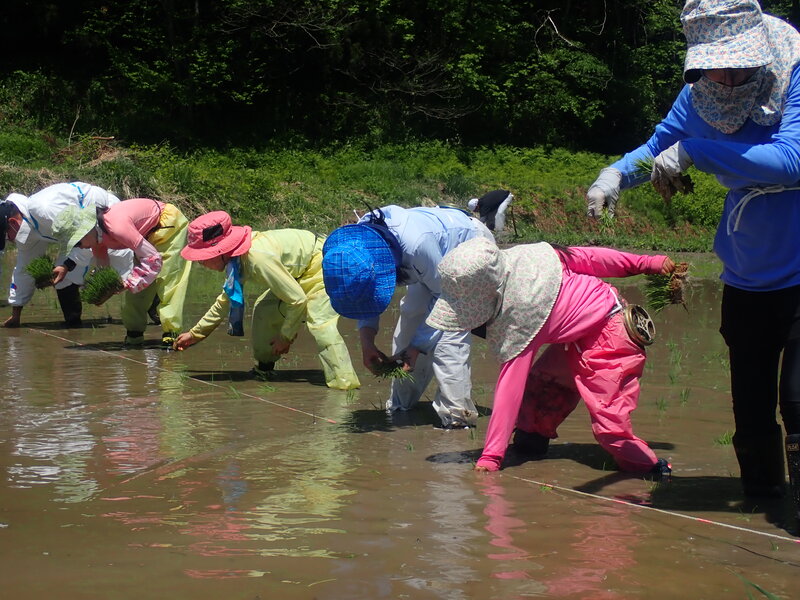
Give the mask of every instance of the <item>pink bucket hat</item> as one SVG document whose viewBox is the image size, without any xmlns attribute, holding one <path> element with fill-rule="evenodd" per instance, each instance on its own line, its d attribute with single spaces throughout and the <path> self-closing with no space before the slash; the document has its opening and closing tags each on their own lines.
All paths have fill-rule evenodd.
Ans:
<svg viewBox="0 0 800 600">
<path fill-rule="evenodd" d="M 681 20 L 687 43 L 687 50 L 684 67 L 684 80 L 688 83 L 695 83 L 706 69 L 742 68 L 760 67 L 771 63 L 774 59 L 771 49 L 769 35 L 760 6 L 755 0 L 688 0 L 685 5 L 681 14 Z"/>
<path fill-rule="evenodd" d="M 233 226 L 229 214 L 223 211 L 214 211 L 201 216 L 190 222 L 187 229 L 187 245 L 181 250 L 181 256 L 185 259 L 191 261 L 202 261 L 226 254 L 237 256 L 244 254 L 251 248 L 251 226 Z"/>
</svg>

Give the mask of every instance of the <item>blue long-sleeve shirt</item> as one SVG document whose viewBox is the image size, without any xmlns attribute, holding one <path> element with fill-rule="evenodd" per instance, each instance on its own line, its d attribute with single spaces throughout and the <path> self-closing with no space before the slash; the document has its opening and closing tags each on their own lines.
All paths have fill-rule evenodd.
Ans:
<svg viewBox="0 0 800 600">
<path fill-rule="evenodd" d="M 754 188 L 765 188 L 773 186 L 800 187 L 800 69 L 795 68 L 791 78 L 781 120 L 773 126 L 761 126 L 750 119 L 734 134 L 725 134 L 707 124 L 697 113 L 692 105 L 690 86 L 684 87 L 667 115 L 647 142 L 612 165 L 622 173 L 621 189 L 630 188 L 650 179 L 637 172 L 636 162 L 640 159 L 654 157 L 679 141 L 699 170 L 714 174 L 722 185 L 729 189 L 724 203 L 723 214 L 715 236 L 714 250 L 723 263 L 722 282 L 737 288 L 753 291 L 770 291 L 800 285 L 800 188 L 757 195 L 744 204 L 739 201 Z"/>
<path fill-rule="evenodd" d="M 441 282 L 437 268 L 444 255 L 461 243 L 478 235 L 478 230 L 469 216 L 458 209 L 418 207 L 407 209 L 393 204 L 382 208 L 388 228 L 398 241 L 402 252 L 401 266 L 402 284 L 421 287 L 420 293 L 410 293 L 406 294 L 404 310 L 413 314 L 428 314 L 441 293 Z M 425 324 L 423 319 L 410 344 L 427 353 L 441 337 L 441 332 Z M 380 317 L 358 321 L 358 328 L 369 327 L 378 330 Z"/>
</svg>

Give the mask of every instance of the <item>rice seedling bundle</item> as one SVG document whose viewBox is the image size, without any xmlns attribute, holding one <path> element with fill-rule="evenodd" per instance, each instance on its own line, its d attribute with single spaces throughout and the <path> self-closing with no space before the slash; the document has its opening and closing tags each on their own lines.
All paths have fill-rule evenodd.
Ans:
<svg viewBox="0 0 800 600">
<path fill-rule="evenodd" d="M 679 304 L 688 310 L 685 299 L 686 278 L 689 266 L 686 262 L 676 264 L 674 272 L 668 275 L 652 274 L 646 276 L 645 293 L 647 306 L 653 313 L 657 313 L 670 304 Z"/>
<path fill-rule="evenodd" d="M 87 276 L 83 287 L 80 292 L 81 300 L 87 303 L 97 305 L 101 305 L 117 293 L 124 290 L 124 285 L 118 273 L 112 267 L 102 267 L 95 270 Z"/>
<path fill-rule="evenodd" d="M 376 370 L 376 377 L 382 379 L 391 378 L 389 379 L 413 380 L 413 376 L 411 372 L 407 371 L 403 368 L 403 362 L 398 360 L 399 361 L 386 361 L 381 363 Z"/>
<path fill-rule="evenodd" d="M 37 289 L 41 289 L 49 286 L 53 284 L 53 276 L 54 262 L 49 256 L 41 256 L 31 261 L 26 268 L 26 272 L 33 277 Z"/>
<path fill-rule="evenodd" d="M 648 157 L 634 160 L 635 172 L 637 176 L 650 176 L 652 173 L 654 162 L 653 157 Z M 679 191 L 685 194 L 693 193 L 694 189 L 694 183 L 688 173 L 684 173 L 680 175 L 681 187 L 673 185 L 673 192 Z"/>
</svg>

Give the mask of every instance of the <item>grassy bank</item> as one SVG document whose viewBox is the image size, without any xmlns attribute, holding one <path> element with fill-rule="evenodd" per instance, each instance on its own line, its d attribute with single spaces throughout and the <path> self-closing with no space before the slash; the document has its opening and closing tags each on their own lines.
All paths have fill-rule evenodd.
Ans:
<svg viewBox="0 0 800 600">
<path fill-rule="evenodd" d="M 585 217 L 584 193 L 599 171 L 615 158 L 555 149 L 499 147 L 468 148 L 437 142 L 368 147 L 355 141 L 324 149 L 281 148 L 177 151 L 169 146 L 127 147 L 111 139 L 86 137 L 65 142 L 41 132 L 7 129 L 0 134 L 0 182 L 4 196 L 13 191 L 29 194 L 56 181 L 82 180 L 107 188 L 122 197 L 152 197 L 177 204 L 190 217 L 216 208 L 228 210 L 237 222 L 250 224 L 256 228 L 301 227 L 324 233 L 352 218 L 353 210 L 393 203 L 405 206 L 448 204 L 464 206 L 469 198 L 500 187 L 511 190 L 517 197 L 508 224 L 513 241 L 522 242 L 543 239 L 564 244 L 594 244 L 643 249 L 678 251 L 709 251 L 724 193 L 714 180 L 695 171 L 696 194 L 678 197 L 667 207 L 648 184 L 622 193 L 617 219 L 593 221 Z"/>
</svg>

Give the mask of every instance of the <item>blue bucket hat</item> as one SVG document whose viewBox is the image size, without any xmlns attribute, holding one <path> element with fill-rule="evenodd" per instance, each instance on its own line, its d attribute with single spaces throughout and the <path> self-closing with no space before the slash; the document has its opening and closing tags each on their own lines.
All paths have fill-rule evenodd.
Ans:
<svg viewBox="0 0 800 600">
<path fill-rule="evenodd" d="M 395 290 L 397 274 L 395 259 L 390 246 L 373 226 L 362 224 L 342 226 L 331 233 L 324 244 L 322 268 L 325 287 L 334 310 L 341 315 L 353 319 L 367 319 L 375 317 L 384 312 L 391 302 Z"/>
</svg>

